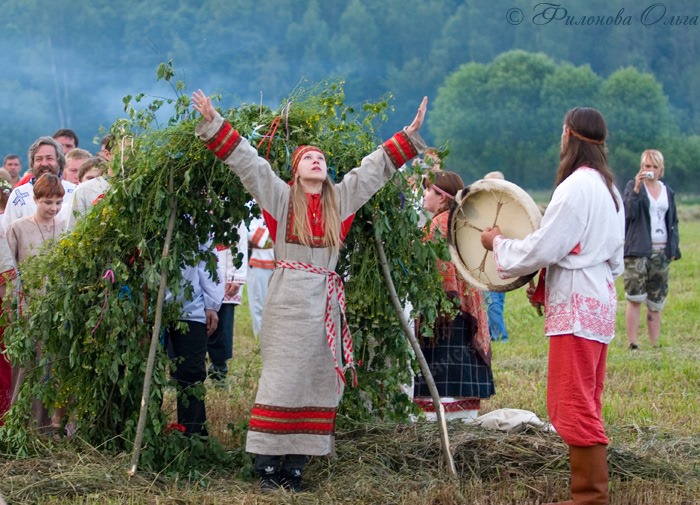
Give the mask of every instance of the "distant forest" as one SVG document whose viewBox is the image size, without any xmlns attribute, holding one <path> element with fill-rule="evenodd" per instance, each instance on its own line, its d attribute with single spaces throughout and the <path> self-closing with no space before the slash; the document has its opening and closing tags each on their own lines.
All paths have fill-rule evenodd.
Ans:
<svg viewBox="0 0 700 505">
<path fill-rule="evenodd" d="M 157 64 L 170 60 L 190 92 L 197 88 L 222 94 L 222 108 L 261 102 L 274 109 L 296 88 L 310 86 L 324 78 L 343 78 L 348 103 L 360 103 L 389 95 L 393 108 L 381 133 L 386 136 L 410 122 L 422 95 L 430 96 L 426 140 L 450 151 L 445 166 L 462 174 L 467 182 L 490 170 L 502 170 L 510 180 L 532 189 L 551 188 L 563 113 L 572 106 L 585 105 L 599 107 L 609 122 L 611 162 L 621 184 L 636 171 L 641 150 L 654 146 L 666 154 L 667 180 L 680 191 L 700 193 L 700 107 L 698 103 L 700 84 L 700 5 L 694 0 L 640 3 L 629 0 L 572 0 L 567 2 L 451 0 L 149 0 L 47 2 L 38 0 L 3 0 L 0 45 L 0 149 L 3 155 L 14 151 L 24 157 L 31 141 L 65 126 L 75 129 L 84 148 L 95 151 L 94 139 L 122 114 L 122 96 L 141 92 L 159 96 L 173 96 L 173 91 L 155 80 Z"/>
</svg>

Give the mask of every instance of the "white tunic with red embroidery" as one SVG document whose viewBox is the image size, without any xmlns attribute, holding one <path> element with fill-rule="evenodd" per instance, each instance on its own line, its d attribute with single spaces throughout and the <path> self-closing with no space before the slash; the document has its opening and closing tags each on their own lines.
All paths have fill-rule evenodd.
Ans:
<svg viewBox="0 0 700 505">
<path fill-rule="evenodd" d="M 326 455 L 333 451 L 335 419 L 343 388 L 338 372 L 352 367 L 352 356 L 341 320 L 342 290 L 335 270 L 339 253 L 320 244 L 309 247 L 302 245 L 291 230 L 290 186 L 274 173 L 267 161 L 219 115 L 211 122 L 202 121 L 195 130 L 199 138 L 240 177 L 243 184 L 263 210 L 274 245 L 274 256 L 278 263 L 270 281 L 260 332 L 260 345 L 263 366 L 247 438 L 246 451 L 257 454 L 274 455 L 298 454 L 309 455 Z M 336 187 L 343 230 L 347 231 L 354 213 L 390 179 L 396 169 L 426 146 L 418 135 L 410 137 L 404 132 L 395 136 L 362 160 L 360 167 L 348 172 Z"/>
<path fill-rule="evenodd" d="M 614 280 L 623 272 L 624 210 L 620 194 L 614 189 L 620 210 L 616 210 L 613 200 L 601 175 L 595 169 L 580 167 L 556 188 L 542 220 L 541 228 L 521 240 L 498 237 L 494 240 L 494 259 L 500 275 L 504 278 L 522 276 L 547 267 L 545 290 L 545 334 L 549 336 L 570 334 L 608 344 L 614 336 L 617 301 Z"/>
</svg>

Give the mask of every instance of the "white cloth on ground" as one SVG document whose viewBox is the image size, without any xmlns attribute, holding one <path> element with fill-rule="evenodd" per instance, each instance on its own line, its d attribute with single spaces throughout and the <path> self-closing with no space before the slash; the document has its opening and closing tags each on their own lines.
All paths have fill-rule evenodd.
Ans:
<svg viewBox="0 0 700 505">
<path fill-rule="evenodd" d="M 504 408 L 489 412 L 478 417 L 473 422 L 485 428 L 503 431 L 511 433 L 515 433 L 523 431 L 529 427 L 547 431 L 555 432 L 554 428 L 550 423 L 546 423 L 540 420 L 533 412 L 525 410 L 508 408 Z"/>
</svg>

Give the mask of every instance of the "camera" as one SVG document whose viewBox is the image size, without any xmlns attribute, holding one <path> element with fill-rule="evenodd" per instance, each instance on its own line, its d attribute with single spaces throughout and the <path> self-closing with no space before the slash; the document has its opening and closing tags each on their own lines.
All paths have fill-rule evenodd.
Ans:
<svg viewBox="0 0 700 505">
<path fill-rule="evenodd" d="M 643 174 L 644 178 L 649 179 L 653 179 L 654 177 L 654 173 L 651 171 L 645 171 L 647 172 L 643 172 Z"/>
</svg>

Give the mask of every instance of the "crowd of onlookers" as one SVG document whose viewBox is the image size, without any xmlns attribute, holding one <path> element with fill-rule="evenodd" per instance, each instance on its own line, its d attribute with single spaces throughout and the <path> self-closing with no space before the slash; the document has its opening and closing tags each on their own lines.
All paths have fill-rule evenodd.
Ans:
<svg viewBox="0 0 700 505">
<path fill-rule="evenodd" d="M 26 258 L 39 253 L 43 244 L 56 238 L 75 224 L 75 215 L 81 215 L 109 186 L 105 177 L 111 154 L 112 135 L 103 137 L 98 153 L 94 155 L 78 147 L 79 138 L 71 129 L 60 129 L 51 136 L 44 136 L 37 139 L 29 147 L 27 159 L 29 164 L 26 173 L 22 176 L 22 160 L 18 154 L 7 154 L 3 160 L 3 167 L 0 171 L 0 303 L 8 296 L 14 297 L 20 314 L 26 313 L 26 305 L 18 279 L 21 265 Z M 0 358 L 0 417 L 17 400 L 27 369 L 20 366 L 12 366 L 3 354 Z M 59 408 L 50 412 L 39 400 L 32 402 L 32 415 L 38 427 L 46 431 L 56 431 L 62 428 L 64 411 Z M 8 292 L 8 285 L 12 285 L 12 293 Z M 5 348 L 0 339 L 0 347 Z"/>
<path fill-rule="evenodd" d="M 22 263 L 27 257 L 41 253 L 43 244 L 74 228 L 76 221 L 104 196 L 110 186 L 114 139 L 110 133 L 104 137 L 96 154 L 80 148 L 78 136 L 71 129 L 60 129 L 51 136 L 39 137 L 29 148 L 27 158 L 29 165 L 26 173 L 22 175 L 22 158 L 15 154 L 5 155 L 0 173 L 0 302 L 7 296 L 12 296 L 21 313 L 26 314 L 26 304 L 18 285 Z M 236 227 L 239 239 L 234 249 L 213 244 L 203 245 L 217 254 L 219 282 L 215 282 L 203 264 L 182 268 L 183 283 L 190 282 L 194 292 L 185 300 L 184 289 L 177 293 L 168 293 L 168 300 L 178 300 L 182 305 L 181 320 L 188 324 L 188 331 L 181 332 L 170 327 L 166 333 L 169 356 L 179 361 L 172 373 L 182 394 L 178 395 L 178 420 L 187 419 L 185 429 L 190 433 L 205 433 L 204 402 L 186 392 L 208 376 L 215 381 L 223 380 L 228 371 L 227 364 L 232 355 L 234 307 L 242 302 L 242 287 L 246 283 L 249 270 L 251 280 L 262 279 L 251 284 L 249 298 L 255 332 L 259 330 L 266 281 L 275 265 L 271 242 L 263 219 L 253 219 L 248 229 L 243 222 Z M 26 368 L 11 365 L 4 355 L 0 355 L 0 427 L 3 422 L 2 417 L 17 399 L 26 374 Z M 43 432 L 60 435 L 71 432 L 70 422 L 66 425 L 65 412 L 58 407 L 50 411 L 37 399 L 32 405 L 32 415 L 35 426 Z M 235 266 L 234 258 L 241 253 L 244 259 L 240 267 Z M 198 353 L 191 353 L 193 340 L 199 340 Z M 4 347 L 0 327 L 0 350 Z M 206 356 L 211 364 L 206 368 Z"/>
<path fill-rule="evenodd" d="M 3 166 L 0 170 L 0 210 L 3 229 L 7 229 L 10 223 L 20 217 L 31 215 L 35 209 L 33 198 L 34 183 L 45 173 L 53 174 L 59 178 L 65 191 L 60 217 L 64 219 L 64 226 L 68 225 L 68 218 L 74 202 L 74 192 L 79 186 L 84 187 L 83 183 L 96 179 L 101 179 L 112 156 L 113 135 L 105 135 L 101 141 L 99 149 L 95 155 L 79 147 L 79 139 L 75 132 L 69 129 L 60 129 L 51 136 L 39 137 L 28 149 L 28 168 L 22 175 L 22 158 L 17 154 L 7 154 L 3 160 Z"/>
</svg>

